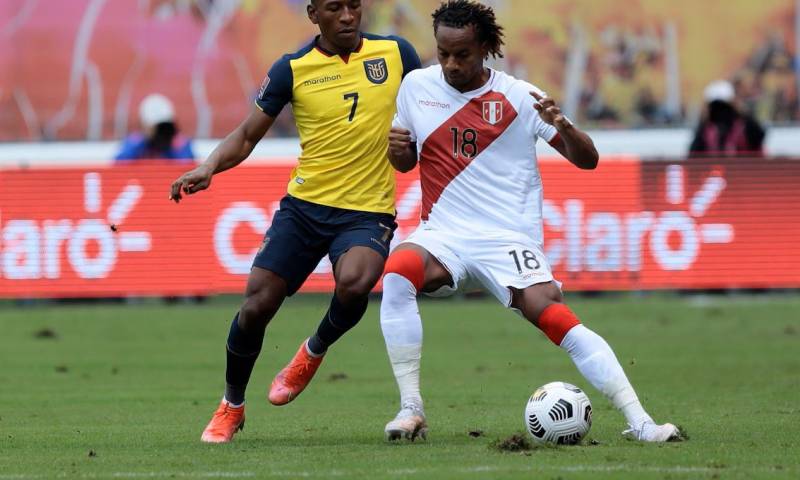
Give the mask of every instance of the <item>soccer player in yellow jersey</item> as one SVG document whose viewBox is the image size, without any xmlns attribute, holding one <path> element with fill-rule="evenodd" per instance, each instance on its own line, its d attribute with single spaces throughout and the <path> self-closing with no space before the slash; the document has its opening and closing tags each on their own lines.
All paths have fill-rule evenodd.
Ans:
<svg viewBox="0 0 800 480">
<path fill-rule="evenodd" d="M 388 136 L 395 108 L 395 99 L 402 78 L 421 64 L 412 46 L 402 38 L 377 36 L 360 32 L 361 2 L 356 0 L 312 0 L 307 8 L 309 19 L 319 27 L 320 35 L 296 53 L 285 55 L 273 65 L 262 85 L 253 112 L 212 153 L 204 163 L 180 177 L 172 184 L 170 198 L 179 203 L 183 193 L 192 194 L 209 187 L 212 177 L 243 162 L 286 104 L 292 104 L 303 152 L 289 180 L 288 193 L 283 199 L 251 268 L 243 304 L 234 317 L 227 341 L 226 387 L 223 400 L 202 435 L 203 442 L 226 443 L 243 427 L 245 389 L 263 342 L 265 329 L 286 297 L 295 293 L 326 253 L 332 262 L 336 286 L 330 307 L 313 335 L 303 341 L 293 359 L 273 380 L 268 397 L 274 405 L 284 405 L 298 396 L 310 381 L 329 347 L 360 320 L 367 308 L 369 293 L 381 276 L 396 225 L 394 205 L 395 188 L 393 170 L 387 159 Z"/>
</svg>

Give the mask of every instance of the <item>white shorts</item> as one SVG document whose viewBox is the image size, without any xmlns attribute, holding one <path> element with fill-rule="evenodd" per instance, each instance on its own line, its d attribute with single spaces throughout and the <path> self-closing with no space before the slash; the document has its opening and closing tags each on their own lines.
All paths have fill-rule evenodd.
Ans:
<svg viewBox="0 0 800 480">
<path fill-rule="evenodd" d="M 521 289 L 537 284 L 550 282 L 554 280 L 550 266 L 542 251 L 541 246 L 532 239 L 518 232 L 508 231 L 488 233 L 484 232 L 471 236 L 435 229 L 423 223 L 402 243 L 412 243 L 422 247 L 437 259 L 448 271 L 453 278 L 454 287 L 444 287 L 427 295 L 434 296 L 448 296 L 460 289 L 481 286 L 490 292 L 506 307 L 510 307 L 511 299 L 510 287 Z"/>
</svg>

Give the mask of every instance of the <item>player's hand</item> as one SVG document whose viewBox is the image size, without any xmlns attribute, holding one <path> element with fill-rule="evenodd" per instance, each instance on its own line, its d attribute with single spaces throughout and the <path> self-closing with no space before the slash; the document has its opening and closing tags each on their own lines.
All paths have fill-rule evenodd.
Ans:
<svg viewBox="0 0 800 480">
<path fill-rule="evenodd" d="M 213 174 L 213 170 L 204 164 L 198 166 L 192 170 L 182 175 L 172 183 L 170 193 L 169 199 L 178 204 L 182 198 L 182 192 L 190 195 L 202 190 L 207 189 L 210 185 Z"/>
<path fill-rule="evenodd" d="M 402 157 L 407 153 L 411 145 L 411 131 L 397 127 L 392 127 L 389 134 L 389 153 L 396 157 Z"/>
<path fill-rule="evenodd" d="M 543 121 L 555 127 L 558 131 L 571 127 L 573 124 L 561 111 L 552 98 L 543 96 L 532 90 L 529 94 L 535 98 L 534 108 L 536 109 Z"/>
</svg>

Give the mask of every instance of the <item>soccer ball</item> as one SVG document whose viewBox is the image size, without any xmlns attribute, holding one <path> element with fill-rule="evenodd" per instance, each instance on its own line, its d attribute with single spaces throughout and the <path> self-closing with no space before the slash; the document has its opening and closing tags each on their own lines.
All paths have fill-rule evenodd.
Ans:
<svg viewBox="0 0 800 480">
<path fill-rule="evenodd" d="M 568 383 L 560 382 L 551 382 L 537 389 L 528 400 L 525 410 L 525 425 L 535 444 L 547 444 L 570 445 L 579 443 L 589 431 L 592 421 L 592 407 L 588 397 L 581 389 Z"/>
</svg>

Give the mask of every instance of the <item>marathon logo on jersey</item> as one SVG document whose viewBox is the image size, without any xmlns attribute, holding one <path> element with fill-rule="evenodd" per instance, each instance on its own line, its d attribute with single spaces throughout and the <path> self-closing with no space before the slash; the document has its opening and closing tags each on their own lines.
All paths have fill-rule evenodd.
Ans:
<svg viewBox="0 0 800 480">
<path fill-rule="evenodd" d="M 483 104 L 483 119 L 492 126 L 498 123 L 502 120 L 503 112 L 503 103 L 500 101 L 484 101 Z"/>
<path fill-rule="evenodd" d="M 388 70 L 386 62 L 384 58 L 370 60 L 364 61 L 364 66 L 367 78 L 374 84 L 383 84 L 388 77 Z"/>
<path fill-rule="evenodd" d="M 341 80 L 342 76 L 341 74 L 329 75 L 327 74 L 322 76 L 303 81 L 303 86 L 314 86 L 324 84 L 329 82 Z"/>
<path fill-rule="evenodd" d="M 452 106 L 448 103 L 445 103 L 434 100 L 427 100 L 420 99 L 418 102 L 420 106 L 444 109 L 450 110 Z"/>
</svg>

